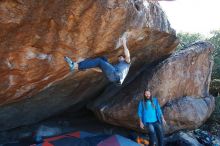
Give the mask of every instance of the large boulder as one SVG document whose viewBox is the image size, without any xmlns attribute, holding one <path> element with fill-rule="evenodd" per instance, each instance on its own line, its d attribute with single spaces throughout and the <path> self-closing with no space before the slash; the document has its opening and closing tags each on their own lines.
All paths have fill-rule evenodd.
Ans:
<svg viewBox="0 0 220 146">
<path fill-rule="evenodd" d="M 130 76 L 140 69 L 143 64 L 154 61 L 171 54 L 178 43 L 175 32 L 171 27 L 163 11 L 157 2 L 152 2 L 144 0 L 122 0 L 118 1 L 108 0 L 43 0 L 9 0 L 0 2 L 0 84 L 0 130 L 12 128 L 22 125 L 33 123 L 55 114 L 75 104 L 84 102 L 96 96 L 109 84 L 102 74 L 92 71 L 76 72 L 70 75 L 68 66 L 62 58 L 67 55 L 77 61 L 81 59 L 104 55 L 108 56 L 109 60 L 114 63 L 117 59 L 117 55 L 122 52 L 122 46 L 118 39 L 125 33 L 128 35 L 128 46 L 130 50 L 132 58 L 132 67 L 130 72 Z"/>
<path fill-rule="evenodd" d="M 132 81 L 127 80 L 127 84 L 119 90 L 118 88 L 110 87 L 93 103 L 88 105 L 89 108 L 94 111 L 99 118 L 104 121 L 116 125 L 118 125 L 135 129 L 140 129 L 139 127 L 137 113 L 137 105 L 139 101 L 143 99 L 143 94 L 145 89 L 150 89 L 154 96 L 158 97 L 160 104 L 164 110 L 164 115 L 168 125 L 165 129 L 167 133 L 182 129 L 189 129 L 197 127 L 204 123 L 211 114 L 215 106 L 213 97 L 209 93 L 209 86 L 213 62 L 212 56 L 213 46 L 205 42 L 199 42 L 190 46 L 184 50 L 178 52 L 161 62 L 144 66 L 143 72 L 136 76 L 134 80 Z"/>
<path fill-rule="evenodd" d="M 164 107 L 164 113 L 165 117 L 168 122 L 168 127 L 166 127 L 166 131 L 170 133 L 178 130 L 185 129 L 193 129 L 197 128 L 203 124 L 211 115 L 213 111 L 215 108 L 215 102 L 214 97 L 210 95 L 210 96 L 202 98 L 189 97 L 189 96 L 181 98 L 181 99 L 171 101 L 165 106 Z"/>
</svg>

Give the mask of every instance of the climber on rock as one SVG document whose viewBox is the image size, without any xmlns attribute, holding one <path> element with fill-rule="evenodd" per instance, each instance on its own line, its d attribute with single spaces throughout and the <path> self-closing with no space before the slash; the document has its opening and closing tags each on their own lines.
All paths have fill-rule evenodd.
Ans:
<svg viewBox="0 0 220 146">
<path fill-rule="evenodd" d="M 64 58 L 65 60 L 68 64 L 71 72 L 75 70 L 74 69 L 82 70 L 91 69 L 91 68 L 94 69 L 99 72 L 103 72 L 110 82 L 116 83 L 118 85 L 122 85 L 122 84 L 128 73 L 131 63 L 130 54 L 126 44 L 126 39 L 127 38 L 123 37 L 119 40 L 122 41 L 124 49 L 124 54 L 118 56 L 118 63 L 114 65 L 110 64 L 107 59 L 106 57 L 100 57 L 92 59 L 87 59 L 83 61 L 79 62 L 73 62 L 70 58 L 65 56 Z"/>
</svg>

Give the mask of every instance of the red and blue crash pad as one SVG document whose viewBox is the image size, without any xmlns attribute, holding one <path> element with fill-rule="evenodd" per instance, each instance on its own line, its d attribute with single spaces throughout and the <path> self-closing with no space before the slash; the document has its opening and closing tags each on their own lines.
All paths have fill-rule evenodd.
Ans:
<svg viewBox="0 0 220 146">
<path fill-rule="evenodd" d="M 64 146 L 69 144 L 71 145 L 77 143 L 79 143 L 80 140 L 87 137 L 92 137 L 96 135 L 94 134 L 83 131 L 77 131 L 75 132 L 66 134 L 58 136 L 47 138 L 43 139 L 43 143 L 39 144 L 36 145 L 36 144 L 30 146 Z M 82 140 L 81 143 L 83 143 Z"/>
<path fill-rule="evenodd" d="M 43 140 L 43 142 L 44 143 L 31 145 L 32 146 L 140 146 L 139 144 L 129 139 L 119 135 L 112 135 L 114 136 L 106 135 L 97 135 L 82 131 L 76 131 L 78 132 L 69 133 L 64 135 L 47 138 Z"/>
<path fill-rule="evenodd" d="M 44 141 L 51 142 L 49 141 L 54 141 L 59 139 L 67 137 L 78 138 L 82 138 L 94 136 L 96 135 L 94 134 L 82 131 L 75 131 L 77 132 L 69 133 L 64 135 L 48 138 L 44 139 Z"/>
<path fill-rule="evenodd" d="M 97 146 L 139 146 L 141 145 L 129 139 L 119 135 L 114 135 L 100 142 Z"/>
</svg>

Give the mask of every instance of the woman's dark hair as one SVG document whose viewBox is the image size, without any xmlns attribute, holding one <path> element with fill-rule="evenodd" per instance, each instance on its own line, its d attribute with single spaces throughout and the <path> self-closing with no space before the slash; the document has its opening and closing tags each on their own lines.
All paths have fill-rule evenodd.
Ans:
<svg viewBox="0 0 220 146">
<path fill-rule="evenodd" d="M 154 109 L 155 107 L 155 105 L 154 104 L 152 95 L 151 94 L 149 101 L 150 99 L 150 101 L 152 105 Z M 147 89 L 145 90 L 144 91 L 143 101 L 146 102 L 147 99 L 145 97 L 145 92 L 149 91 L 149 92 L 151 91 Z M 145 104 L 144 105 L 145 107 Z M 147 107 L 146 106 L 146 108 L 147 108 Z"/>
</svg>

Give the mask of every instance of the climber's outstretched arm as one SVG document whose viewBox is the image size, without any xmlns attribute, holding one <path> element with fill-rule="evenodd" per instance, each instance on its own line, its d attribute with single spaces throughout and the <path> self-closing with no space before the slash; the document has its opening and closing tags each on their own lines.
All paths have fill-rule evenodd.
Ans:
<svg viewBox="0 0 220 146">
<path fill-rule="evenodd" d="M 130 58 L 130 53 L 126 44 L 126 38 L 124 37 L 123 36 L 122 41 L 124 49 L 124 53 L 126 62 L 129 63 L 130 63 L 131 59 Z"/>
</svg>

